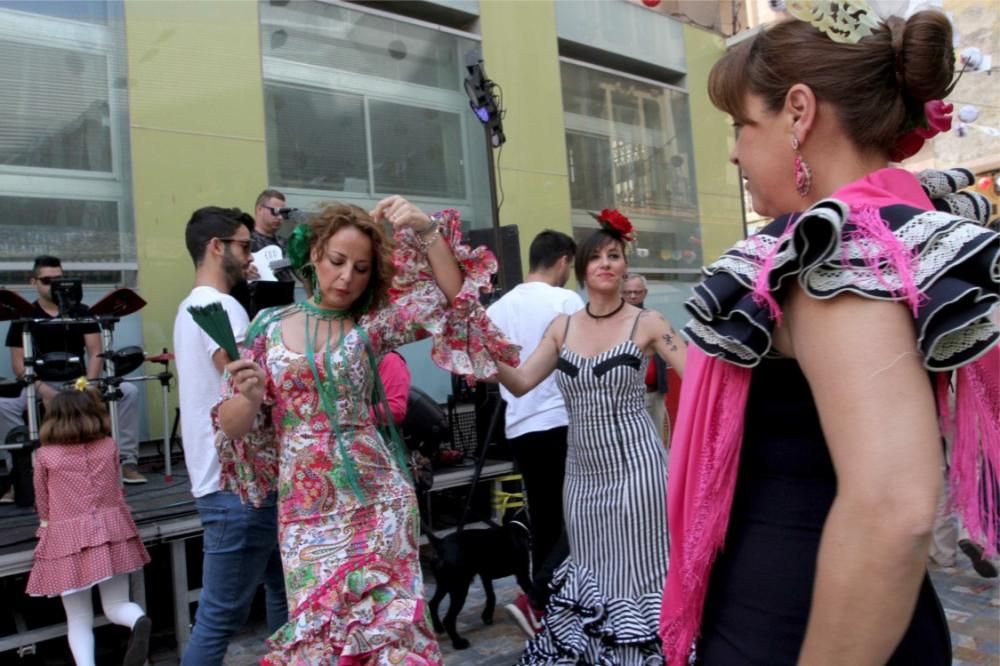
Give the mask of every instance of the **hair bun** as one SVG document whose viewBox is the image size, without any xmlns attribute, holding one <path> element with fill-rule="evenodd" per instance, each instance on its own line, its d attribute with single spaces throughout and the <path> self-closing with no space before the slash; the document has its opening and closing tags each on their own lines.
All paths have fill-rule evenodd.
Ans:
<svg viewBox="0 0 1000 666">
<path fill-rule="evenodd" d="M 907 20 L 901 32 L 901 44 L 897 51 L 895 21 L 886 22 L 892 33 L 893 48 L 896 53 L 897 70 L 900 74 L 904 94 L 912 100 L 921 104 L 933 100 L 942 99 L 950 92 L 955 74 L 955 63 L 952 26 L 946 15 L 939 11 L 925 10 L 916 13 Z"/>
</svg>

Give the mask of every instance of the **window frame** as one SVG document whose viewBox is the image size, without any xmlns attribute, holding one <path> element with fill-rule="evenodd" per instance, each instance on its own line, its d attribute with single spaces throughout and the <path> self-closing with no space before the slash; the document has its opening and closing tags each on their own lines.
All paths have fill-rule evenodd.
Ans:
<svg viewBox="0 0 1000 666">
<path fill-rule="evenodd" d="M 43 199 L 50 201 L 68 200 L 109 202 L 115 204 L 119 239 L 132 238 L 132 257 L 128 257 L 123 243 L 119 245 L 119 262 L 74 262 L 71 257 L 63 257 L 67 271 L 122 272 L 122 282 L 132 283 L 138 267 L 138 249 L 136 245 L 132 200 L 128 130 L 128 90 L 117 88 L 115 82 L 126 77 L 125 52 L 116 53 L 116 47 L 125 45 L 115 39 L 116 28 L 113 21 L 104 24 L 73 20 L 0 8 L 0 41 L 72 51 L 104 57 L 106 74 L 111 162 L 111 171 L 97 171 L 30 166 L 0 165 L 0 196 Z M 0 259 L 0 272 L 31 270 L 31 261 L 9 261 Z"/>
<path fill-rule="evenodd" d="M 384 197 L 396 193 L 377 191 L 375 182 L 370 105 L 372 100 L 412 106 L 431 110 L 456 114 L 460 124 L 462 174 L 465 196 L 460 198 L 415 194 L 407 194 L 407 199 L 422 207 L 432 207 L 444 204 L 458 210 L 463 220 L 476 220 L 475 228 L 492 226 L 489 181 L 478 183 L 473 164 L 473 142 L 477 140 L 481 125 L 470 110 L 468 98 L 463 89 L 450 90 L 288 60 L 265 54 L 262 48 L 262 86 L 295 87 L 319 93 L 339 93 L 359 96 L 363 101 L 366 158 L 368 162 L 366 191 L 322 190 L 291 187 L 275 182 L 270 183 L 299 204 L 313 205 L 333 198 L 368 208 Z M 431 30 L 471 42 L 470 50 L 482 43 L 479 35 L 337 0 L 316 0 L 321 3 L 352 11 Z M 464 70 L 461 51 L 457 59 L 459 66 L 458 77 L 461 82 Z M 260 39 L 264 40 L 264 24 L 262 16 Z M 483 176 L 488 178 L 489 168 L 483 167 Z"/>
<path fill-rule="evenodd" d="M 607 144 L 611 178 L 609 183 L 611 192 L 617 192 L 621 186 L 615 178 L 616 170 L 621 167 L 615 164 L 614 141 L 619 140 L 636 145 L 643 145 L 654 150 L 675 142 L 681 137 L 680 130 L 693 131 L 690 122 L 686 128 L 675 128 L 674 137 L 659 145 L 642 141 L 644 132 L 653 132 L 666 135 L 664 130 L 649 130 L 635 126 L 625 126 L 623 134 L 618 135 L 609 130 L 609 124 L 623 125 L 612 119 L 586 115 L 566 110 L 564 100 L 563 109 L 564 136 L 572 134 L 586 137 L 603 139 Z M 644 212 L 630 212 L 631 221 L 641 237 L 643 233 L 673 235 L 688 225 L 697 225 L 700 234 L 702 224 L 695 179 L 693 173 L 690 181 L 692 206 L 673 205 L 672 209 Z M 568 57 L 559 56 L 560 69 L 565 64 L 682 95 L 690 101 L 690 93 L 685 88 Z M 593 228 L 593 220 L 588 209 L 573 207 L 573 183 L 569 182 L 570 223 L 572 230 Z M 702 269 L 676 266 L 648 267 L 635 265 L 630 270 L 639 274 L 654 276 L 665 274 L 692 275 L 700 274 Z M 572 178 L 570 166 L 569 143 L 567 139 L 566 144 L 567 173 Z M 665 112 L 673 113 L 669 96 Z M 693 151 L 685 156 L 685 160 L 694 160 Z M 654 178 L 655 174 L 650 164 L 648 177 Z M 664 228 L 664 223 L 670 224 L 672 228 Z M 662 164 L 664 168 L 670 169 L 669 164 Z M 618 203 L 608 202 L 608 206 Z M 694 165 L 685 165 L 692 169 Z"/>
</svg>

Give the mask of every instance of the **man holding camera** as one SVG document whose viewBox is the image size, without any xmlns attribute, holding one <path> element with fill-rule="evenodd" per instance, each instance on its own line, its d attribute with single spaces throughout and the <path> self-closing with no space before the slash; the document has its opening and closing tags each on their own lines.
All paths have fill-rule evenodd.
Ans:
<svg viewBox="0 0 1000 666">
<path fill-rule="evenodd" d="M 286 200 L 284 195 L 279 191 L 272 189 L 266 189 L 258 195 L 255 206 L 254 219 L 254 228 L 251 233 L 251 251 L 256 252 L 270 245 L 277 245 L 282 251 L 282 255 L 286 256 L 286 241 L 278 236 L 278 232 L 285 218 L 281 210 L 286 208 Z M 290 268 L 283 268 L 273 272 L 278 281 L 287 282 L 293 282 L 296 278 Z"/>
<path fill-rule="evenodd" d="M 66 315 L 83 321 L 75 323 L 49 323 L 45 321 L 59 317 L 59 307 L 52 294 L 52 281 L 64 277 L 61 261 L 57 257 L 44 255 L 35 258 L 30 283 L 36 290 L 38 297 L 34 303 L 32 316 L 36 321 L 31 330 L 34 357 L 38 359 L 51 352 L 67 352 L 86 361 L 86 375 L 89 380 L 102 376 L 102 347 L 100 328 L 85 305 L 75 304 Z M 146 483 L 147 479 L 137 469 L 138 455 L 139 416 L 138 391 L 134 384 L 123 382 L 119 387 L 123 396 L 118 400 L 119 434 L 118 445 L 123 467 L 122 474 L 125 483 L 136 484 Z M 0 441 L 4 441 L 9 431 L 23 422 L 22 415 L 27 406 L 27 394 L 25 390 L 20 397 L 0 401 Z M 25 370 L 22 325 L 14 321 L 7 332 L 6 345 L 10 349 L 12 370 L 19 377 L 23 376 Z M 36 387 L 43 402 L 47 402 L 59 390 L 59 386 L 36 380 Z"/>
</svg>

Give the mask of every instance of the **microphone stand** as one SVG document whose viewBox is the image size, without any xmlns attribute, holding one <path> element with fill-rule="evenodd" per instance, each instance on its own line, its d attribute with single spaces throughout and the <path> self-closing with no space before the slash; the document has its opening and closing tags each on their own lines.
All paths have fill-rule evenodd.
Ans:
<svg viewBox="0 0 1000 666">
<path fill-rule="evenodd" d="M 495 431 L 504 402 L 498 399 L 492 415 L 487 430 L 483 439 L 477 443 L 476 460 L 476 465 L 469 491 L 466 497 L 462 513 L 455 532 L 460 532 L 464 529 L 473 498 L 485 464 L 487 449 Z M 488 516 L 486 523 L 496 526 L 492 518 Z"/>
<path fill-rule="evenodd" d="M 22 328 L 22 340 L 25 366 L 24 379 L 27 383 L 26 387 L 28 410 L 29 447 L 35 448 L 40 444 L 39 433 L 39 417 L 37 401 L 38 391 L 35 381 L 35 376 L 33 342 L 29 326 L 25 324 Z"/>
<path fill-rule="evenodd" d="M 27 400 L 28 430 L 28 441 L 11 444 L 0 442 L 0 449 L 10 450 L 35 449 L 40 445 L 39 434 L 40 421 L 37 404 L 38 390 L 35 384 L 37 378 L 31 329 L 32 319 L 23 319 L 15 322 L 22 324 L 22 340 L 24 359 L 24 375 L 18 380 L 24 386 Z"/>
<path fill-rule="evenodd" d="M 101 332 L 103 363 L 103 382 L 105 387 L 103 396 L 107 404 L 111 425 L 112 437 L 116 445 L 120 447 L 119 428 L 118 402 L 123 395 L 119 387 L 121 380 L 115 376 L 114 360 L 109 352 L 113 349 L 113 330 L 119 318 L 112 316 L 97 317 Z M 120 483 L 124 484 L 123 470 L 122 466 L 119 462 Z"/>
</svg>

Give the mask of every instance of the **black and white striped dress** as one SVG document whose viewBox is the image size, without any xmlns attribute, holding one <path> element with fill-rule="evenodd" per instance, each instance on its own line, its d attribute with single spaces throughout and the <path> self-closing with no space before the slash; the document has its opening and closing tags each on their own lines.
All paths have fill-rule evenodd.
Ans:
<svg viewBox="0 0 1000 666">
<path fill-rule="evenodd" d="M 661 440 L 644 406 L 646 357 L 633 340 L 635 324 L 629 338 L 595 357 L 585 358 L 563 346 L 559 357 L 557 380 L 569 412 L 569 440 L 563 496 L 570 555 L 555 574 L 542 632 L 529 642 L 519 664 L 663 664 L 657 631 L 668 553 L 666 506 L 666 457 Z"/>
</svg>

